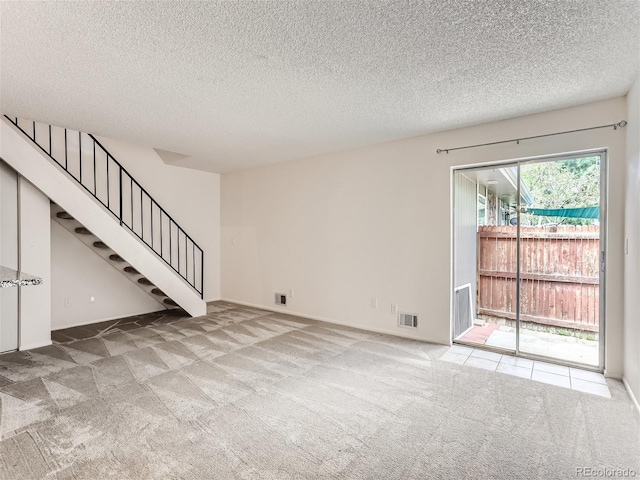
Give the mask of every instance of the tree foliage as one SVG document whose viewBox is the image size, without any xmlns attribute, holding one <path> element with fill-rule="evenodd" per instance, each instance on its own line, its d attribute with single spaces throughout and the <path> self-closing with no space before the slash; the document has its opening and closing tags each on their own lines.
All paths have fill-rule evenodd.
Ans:
<svg viewBox="0 0 640 480">
<path fill-rule="evenodd" d="M 521 177 L 533 197 L 533 203 L 532 207 L 550 209 L 587 207 L 600 205 L 600 157 L 587 157 L 578 159 L 534 163 L 521 166 Z M 592 224 L 595 220 L 581 219 L 574 219 L 548 218 L 541 221 L 545 223 L 562 223 L 584 225 Z M 522 216 L 523 224 L 538 224 L 541 219 L 532 215 L 527 214 Z"/>
</svg>

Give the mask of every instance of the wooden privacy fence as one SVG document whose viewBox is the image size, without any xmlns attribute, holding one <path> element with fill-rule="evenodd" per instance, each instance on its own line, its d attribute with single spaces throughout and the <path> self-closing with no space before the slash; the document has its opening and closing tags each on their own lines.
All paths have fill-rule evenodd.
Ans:
<svg viewBox="0 0 640 480">
<path fill-rule="evenodd" d="M 521 227 L 521 321 L 544 325 L 597 332 L 599 324 L 599 226 L 559 226 L 554 228 L 548 227 Z M 516 267 L 517 251 L 516 226 L 480 226 L 478 230 L 478 269 L 477 302 L 478 314 L 509 319 L 516 319 Z"/>
</svg>

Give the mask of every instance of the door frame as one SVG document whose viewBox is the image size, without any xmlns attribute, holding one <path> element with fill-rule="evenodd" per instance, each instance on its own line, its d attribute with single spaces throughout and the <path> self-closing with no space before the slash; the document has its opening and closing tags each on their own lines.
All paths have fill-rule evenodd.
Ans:
<svg viewBox="0 0 640 480">
<path fill-rule="evenodd" d="M 483 349 L 534 360 L 546 361 L 571 367 L 577 367 L 602 373 L 605 369 L 606 349 L 606 281 L 608 222 L 608 173 L 609 165 L 607 148 L 597 148 L 570 152 L 471 164 L 452 166 L 450 182 L 451 188 L 451 228 L 450 297 L 450 334 L 452 343 Z M 598 366 L 590 365 L 523 352 L 519 349 L 520 323 L 520 282 L 516 280 L 516 344 L 514 350 L 477 344 L 454 339 L 454 300 L 456 253 L 456 240 L 455 207 L 456 199 L 455 174 L 467 170 L 494 168 L 503 168 L 507 166 L 517 166 L 517 198 L 518 202 L 517 213 L 517 279 L 520 279 L 520 215 L 521 211 L 520 172 L 521 165 L 544 162 L 584 158 L 590 155 L 598 155 L 600 159 L 600 236 L 599 301 Z"/>
</svg>

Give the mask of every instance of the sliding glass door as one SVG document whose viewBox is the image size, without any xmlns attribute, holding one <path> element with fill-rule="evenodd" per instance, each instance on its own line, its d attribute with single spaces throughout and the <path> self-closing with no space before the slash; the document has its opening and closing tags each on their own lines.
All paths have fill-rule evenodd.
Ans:
<svg viewBox="0 0 640 480">
<path fill-rule="evenodd" d="M 604 196 L 605 152 L 596 152 L 570 157 L 552 158 L 458 170 L 454 174 L 454 273 L 453 338 L 459 342 L 537 358 L 547 358 L 558 362 L 601 369 L 603 361 L 602 347 L 605 213 Z"/>
</svg>

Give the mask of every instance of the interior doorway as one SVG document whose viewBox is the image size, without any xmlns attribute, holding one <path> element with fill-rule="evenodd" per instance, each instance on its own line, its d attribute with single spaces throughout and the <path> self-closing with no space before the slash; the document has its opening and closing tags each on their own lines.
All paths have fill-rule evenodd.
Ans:
<svg viewBox="0 0 640 480">
<path fill-rule="evenodd" d="M 454 170 L 453 338 L 455 342 L 599 370 L 603 370 L 604 348 L 604 262 L 606 222 L 605 187 L 605 151 L 577 155 L 521 161 Z"/>
</svg>

